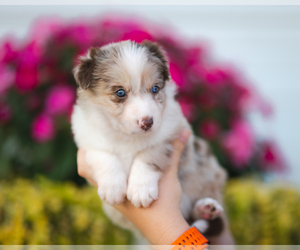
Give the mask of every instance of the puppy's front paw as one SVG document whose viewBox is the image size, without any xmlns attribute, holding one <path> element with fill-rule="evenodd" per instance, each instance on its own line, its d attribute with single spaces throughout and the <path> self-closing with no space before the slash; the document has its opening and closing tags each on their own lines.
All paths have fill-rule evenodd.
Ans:
<svg viewBox="0 0 300 250">
<path fill-rule="evenodd" d="M 141 178 L 139 179 L 135 178 L 131 178 L 129 181 L 127 192 L 127 199 L 131 201 L 132 204 L 136 207 L 141 207 L 141 206 L 145 207 L 149 207 L 152 202 L 157 199 L 158 199 L 158 186 L 157 182 L 153 182 L 145 180 L 145 178 Z"/>
<path fill-rule="evenodd" d="M 206 219 L 214 219 L 220 215 L 224 210 L 222 206 L 215 200 L 211 198 L 205 198 L 197 201 L 195 205 L 196 212 L 201 218 Z"/>
<path fill-rule="evenodd" d="M 126 193 L 127 184 L 125 175 L 122 175 L 118 176 L 106 177 L 102 176 L 102 177 L 97 179 L 98 189 L 98 193 L 101 199 L 111 205 L 120 204 L 124 202 Z"/>
</svg>

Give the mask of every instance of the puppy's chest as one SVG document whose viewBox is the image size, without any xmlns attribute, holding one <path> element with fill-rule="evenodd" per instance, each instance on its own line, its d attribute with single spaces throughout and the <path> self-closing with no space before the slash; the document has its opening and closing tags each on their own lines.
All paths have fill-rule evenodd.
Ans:
<svg viewBox="0 0 300 250">
<path fill-rule="evenodd" d="M 121 150 L 118 148 L 119 149 L 115 149 L 114 153 L 120 160 L 125 171 L 129 174 L 133 161 L 137 154 L 137 152 L 133 150 Z"/>
<path fill-rule="evenodd" d="M 156 145 L 151 146 L 143 145 L 139 145 L 134 147 L 133 145 L 129 145 L 126 147 L 120 147 L 120 144 L 116 149 L 115 153 L 119 158 L 122 162 L 126 172 L 129 173 L 132 165 L 137 158 L 142 162 L 151 166 L 162 170 L 168 165 L 170 158 L 170 145 L 167 143 L 161 143 Z"/>
<path fill-rule="evenodd" d="M 113 154 L 117 156 L 120 160 L 122 163 L 124 169 L 128 174 L 130 171 L 130 169 L 135 158 L 142 152 L 146 153 L 147 151 L 148 150 L 144 147 L 141 147 L 141 145 L 128 144 L 120 142 L 119 143 L 115 143 L 115 145 L 113 148 Z"/>
</svg>

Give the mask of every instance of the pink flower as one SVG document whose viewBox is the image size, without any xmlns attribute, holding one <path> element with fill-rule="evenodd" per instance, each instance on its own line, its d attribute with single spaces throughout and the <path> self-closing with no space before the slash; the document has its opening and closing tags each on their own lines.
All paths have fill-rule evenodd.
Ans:
<svg viewBox="0 0 300 250">
<path fill-rule="evenodd" d="M 40 45 L 43 46 L 47 41 L 50 37 L 60 30 L 64 26 L 63 21 L 62 19 L 55 17 L 53 17 L 49 19 L 40 19 L 36 20 L 32 29 L 31 30 L 31 39 L 35 41 Z"/>
<path fill-rule="evenodd" d="M 28 91 L 36 87 L 38 83 L 38 65 L 40 53 L 39 49 L 34 42 L 24 48 L 20 55 L 20 59 L 17 68 L 16 73 L 16 77 L 15 82 L 18 89 L 22 92 Z"/>
<path fill-rule="evenodd" d="M 228 77 L 225 72 L 225 71 L 220 68 L 218 68 L 208 69 L 204 67 L 203 63 L 198 63 L 194 65 L 193 65 L 191 69 L 192 69 L 193 73 L 198 77 L 200 81 L 202 80 L 206 83 L 206 87 L 210 87 L 210 88 L 218 86 L 223 84 L 228 78 Z"/>
<path fill-rule="evenodd" d="M 170 62 L 170 64 L 169 68 L 171 77 L 173 80 L 180 88 L 183 87 L 184 82 L 184 78 L 182 70 L 174 63 Z"/>
<path fill-rule="evenodd" d="M 77 24 L 75 25 L 67 28 L 70 33 L 70 36 L 73 42 L 85 48 L 88 47 L 90 47 L 97 34 L 97 33 L 93 28 L 92 26 L 81 24 Z"/>
<path fill-rule="evenodd" d="M 27 65 L 24 63 L 21 64 L 20 63 L 17 69 L 16 78 L 15 80 L 17 88 L 22 91 L 28 91 L 36 87 L 38 83 L 38 81 L 37 74 L 38 74 L 36 65 Z"/>
<path fill-rule="evenodd" d="M 212 72 L 207 72 L 206 77 L 206 81 L 211 84 L 218 84 L 219 82 L 218 75 L 217 75 Z"/>
<path fill-rule="evenodd" d="M 14 79 L 14 72 L 8 67 L 4 65 L 0 64 L 0 95 L 6 91 L 10 86 L 12 86 Z"/>
<path fill-rule="evenodd" d="M 190 68 L 192 65 L 196 65 L 200 62 L 203 51 L 202 50 L 200 47 L 194 46 L 196 47 L 192 47 L 187 50 L 187 62 Z"/>
<path fill-rule="evenodd" d="M 264 171 L 275 171 L 282 172 L 287 169 L 287 164 L 280 151 L 274 142 L 268 141 L 266 141 L 261 144 L 259 155 L 259 163 Z"/>
<path fill-rule="evenodd" d="M 60 85 L 53 87 L 46 98 L 45 105 L 45 112 L 50 115 L 53 115 L 68 114 L 72 108 L 73 105 L 75 100 L 75 90 L 73 87 L 66 85 Z"/>
<path fill-rule="evenodd" d="M 227 79 L 228 81 L 228 77 L 225 71 L 220 68 L 214 68 L 212 69 L 207 69 L 203 70 L 203 69 L 200 71 L 202 75 L 204 80 L 207 84 L 207 86 L 213 89 L 214 89 L 221 86 L 225 83 Z"/>
<path fill-rule="evenodd" d="M 233 111 L 236 111 L 237 107 L 240 111 L 244 111 L 249 109 L 250 108 L 251 100 L 253 97 L 251 91 L 251 90 L 248 86 L 241 84 L 236 84 L 235 87 L 235 93 L 232 99 L 237 101 L 232 101 L 230 106 Z"/>
<path fill-rule="evenodd" d="M 116 29 L 119 25 L 120 27 L 120 21 L 116 19 L 118 17 L 113 18 L 107 17 L 102 20 L 101 21 L 99 25 L 103 30 L 109 30 Z"/>
<path fill-rule="evenodd" d="M 191 101 L 186 98 L 181 98 L 183 99 L 179 100 L 180 106 L 183 114 L 189 121 L 193 121 L 195 117 L 194 118 L 195 114 L 195 106 L 192 101 Z"/>
<path fill-rule="evenodd" d="M 56 133 L 53 120 L 48 116 L 44 114 L 40 114 L 42 115 L 37 116 L 34 120 L 31 127 L 31 134 L 33 139 L 38 143 L 43 143 L 49 141 L 53 139 Z"/>
<path fill-rule="evenodd" d="M 16 50 L 13 46 L 11 41 L 6 41 L 1 45 L 0 50 L 0 61 L 2 61 L 4 63 L 9 63 L 15 60 L 18 56 L 18 54 Z"/>
<path fill-rule="evenodd" d="M 5 123 L 9 121 L 11 119 L 12 113 L 10 106 L 9 106 L 5 104 L 1 104 L 0 102 L 0 123 Z"/>
<path fill-rule="evenodd" d="M 197 101 L 201 107 L 202 109 L 206 110 L 210 110 L 216 107 L 218 103 L 218 99 L 217 101 L 216 96 L 211 93 L 208 92 L 206 93 L 199 94 L 198 98 L 197 96 Z"/>
<path fill-rule="evenodd" d="M 215 139 L 220 131 L 220 126 L 215 120 L 211 119 L 204 121 L 200 123 L 199 130 L 199 134 L 205 138 L 209 140 Z"/>
<path fill-rule="evenodd" d="M 124 34 L 122 40 L 129 40 L 134 41 L 138 43 L 139 43 L 145 40 L 152 40 L 152 36 L 148 33 L 142 30 L 132 30 Z"/>
<path fill-rule="evenodd" d="M 251 156 L 252 156 L 254 143 L 254 136 L 252 131 L 250 127 L 246 122 L 242 121 L 238 121 L 233 124 L 232 129 L 232 130 L 227 133 L 224 137 L 222 141 L 222 144 L 225 149 L 228 153 L 230 157 L 232 162 L 237 166 L 235 167 L 241 168 L 245 166 L 249 161 Z"/>
</svg>

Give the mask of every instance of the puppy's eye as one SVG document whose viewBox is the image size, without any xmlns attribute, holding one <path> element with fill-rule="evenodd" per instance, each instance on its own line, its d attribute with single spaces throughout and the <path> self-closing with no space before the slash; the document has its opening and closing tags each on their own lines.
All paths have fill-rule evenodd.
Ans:
<svg viewBox="0 0 300 250">
<path fill-rule="evenodd" d="M 153 94 L 155 94 L 159 92 L 160 88 L 157 86 L 153 86 L 152 91 Z"/>
<path fill-rule="evenodd" d="M 120 89 L 115 92 L 117 96 L 121 98 L 126 96 L 126 94 L 125 90 L 121 89 Z"/>
</svg>

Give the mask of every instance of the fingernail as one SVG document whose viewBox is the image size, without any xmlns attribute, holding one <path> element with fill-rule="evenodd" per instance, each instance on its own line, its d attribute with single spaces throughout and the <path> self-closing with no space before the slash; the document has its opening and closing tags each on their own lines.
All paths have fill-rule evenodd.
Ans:
<svg viewBox="0 0 300 250">
<path fill-rule="evenodd" d="M 190 133 L 190 131 L 186 129 L 182 131 L 179 137 L 179 138 L 184 144 L 186 142 L 189 137 Z"/>
</svg>

